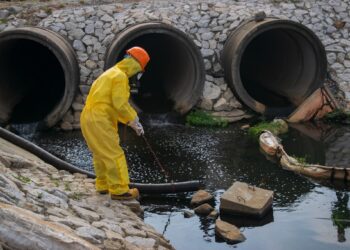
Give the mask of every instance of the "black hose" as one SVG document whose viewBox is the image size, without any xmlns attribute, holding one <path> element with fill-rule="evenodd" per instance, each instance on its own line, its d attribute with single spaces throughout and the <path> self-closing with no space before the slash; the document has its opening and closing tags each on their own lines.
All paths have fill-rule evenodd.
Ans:
<svg viewBox="0 0 350 250">
<path fill-rule="evenodd" d="M 48 152 L 36 145 L 28 141 L 17 135 L 16 135 L 5 129 L 0 127 L 0 137 L 31 153 L 35 155 L 45 162 L 55 167 L 60 170 L 65 170 L 71 173 L 77 173 L 86 174 L 90 178 L 96 178 L 95 174 L 88 171 L 83 170 L 73 165 L 62 160 Z M 199 181 L 195 180 L 195 181 L 180 182 L 174 183 L 150 184 L 134 183 L 130 183 L 130 187 L 134 187 L 138 188 L 141 193 L 157 194 L 166 193 L 170 193 L 187 192 L 199 190 L 205 186 Z"/>
<path fill-rule="evenodd" d="M 196 191 L 199 189 L 204 187 L 202 183 L 200 181 L 196 180 L 194 181 L 180 182 L 172 183 L 152 184 L 131 183 L 130 182 L 130 187 L 134 187 L 139 189 L 141 192 L 149 194 L 173 193 Z"/>
<path fill-rule="evenodd" d="M 35 155 L 45 162 L 56 167 L 57 169 L 61 170 L 65 170 L 72 173 L 80 173 L 85 174 L 89 177 L 91 178 L 95 178 L 95 175 L 93 173 L 80 169 L 73 165 L 62 160 L 48 152 L 38 146 L 7 130 L 2 128 L 0 128 L 0 137 L 31 153 Z"/>
</svg>

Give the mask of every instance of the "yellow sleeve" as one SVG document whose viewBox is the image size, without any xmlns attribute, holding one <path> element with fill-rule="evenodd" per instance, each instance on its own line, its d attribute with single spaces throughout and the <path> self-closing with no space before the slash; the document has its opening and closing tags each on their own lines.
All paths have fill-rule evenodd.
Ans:
<svg viewBox="0 0 350 250">
<path fill-rule="evenodd" d="M 128 83 L 128 79 L 125 77 L 121 77 L 123 78 L 118 81 L 114 82 L 112 92 L 112 101 L 114 109 L 117 111 L 117 117 L 118 121 L 123 123 L 126 124 L 129 122 L 134 120 L 137 116 L 137 112 L 133 109 L 129 103 L 130 91 L 130 89 Z"/>
</svg>

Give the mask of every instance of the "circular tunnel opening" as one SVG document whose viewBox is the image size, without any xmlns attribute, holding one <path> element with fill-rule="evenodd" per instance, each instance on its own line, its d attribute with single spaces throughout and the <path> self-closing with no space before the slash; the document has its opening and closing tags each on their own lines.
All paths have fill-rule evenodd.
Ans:
<svg viewBox="0 0 350 250">
<path fill-rule="evenodd" d="M 119 33 L 109 48 L 106 59 L 106 68 L 112 67 L 117 62 L 123 58 L 127 49 L 133 46 L 139 46 L 144 48 L 150 55 L 151 59 L 142 77 L 139 92 L 132 95 L 132 101 L 139 109 L 146 113 L 166 113 L 171 111 L 175 111 L 182 114 L 190 110 L 197 102 L 202 93 L 205 79 L 203 60 L 199 50 L 190 38 L 183 32 L 169 25 L 161 23 L 143 23 L 128 28 Z"/>
<path fill-rule="evenodd" d="M 63 95 L 65 86 L 64 82 L 64 72 L 59 62 L 53 53 L 46 47 L 34 41 L 23 39 L 14 39 L 0 43 L 0 51 L 1 85 L 10 91 L 2 94 L 8 95 L 13 91 L 15 91 L 11 98 L 13 102 L 10 113 L 10 122 L 15 123 L 23 123 L 32 122 L 44 119 L 54 106 L 58 104 Z"/>
<path fill-rule="evenodd" d="M 20 123 L 28 123 L 42 121 L 45 126 L 53 126 L 63 115 L 67 111 L 73 100 L 75 90 L 78 84 L 79 76 L 78 66 L 72 49 L 68 43 L 61 37 L 57 34 L 47 30 L 36 28 L 21 28 L 0 33 L 0 122 L 17 124 Z"/>
<path fill-rule="evenodd" d="M 226 77 L 230 85 L 245 104 L 254 110 L 258 112 L 273 116 L 288 116 L 309 96 L 318 88 L 323 85 L 326 74 L 326 55 L 323 46 L 315 34 L 306 27 L 300 24 L 286 20 L 270 19 L 266 19 L 264 22 L 257 22 L 253 21 L 244 24 L 235 31 L 225 45 L 224 52 L 229 55 L 223 55 L 226 65 L 224 65 Z"/>
</svg>

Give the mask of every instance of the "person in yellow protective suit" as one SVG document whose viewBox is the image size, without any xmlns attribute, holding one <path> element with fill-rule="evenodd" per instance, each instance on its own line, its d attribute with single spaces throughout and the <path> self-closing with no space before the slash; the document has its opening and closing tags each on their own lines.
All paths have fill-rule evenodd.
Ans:
<svg viewBox="0 0 350 250">
<path fill-rule="evenodd" d="M 150 59 L 148 53 L 143 49 L 139 47 L 133 47 L 127 51 L 127 56 L 96 79 L 91 88 L 81 115 L 81 126 L 82 132 L 87 144 L 93 155 L 93 162 L 96 175 L 96 190 L 100 193 L 110 193 L 112 199 L 129 199 L 138 198 L 139 194 L 137 188 L 129 189 L 129 177 L 126 159 L 123 151 L 119 144 L 118 126 L 118 122 L 126 124 L 132 127 L 138 135 L 143 135 L 144 131 L 136 112 L 130 105 L 128 100 L 130 95 L 129 78 L 143 72 Z"/>
</svg>

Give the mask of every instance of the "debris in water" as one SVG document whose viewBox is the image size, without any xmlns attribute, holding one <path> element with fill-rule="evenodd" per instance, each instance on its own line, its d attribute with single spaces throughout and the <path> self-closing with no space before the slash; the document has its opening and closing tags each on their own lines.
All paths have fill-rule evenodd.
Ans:
<svg viewBox="0 0 350 250">
<path fill-rule="evenodd" d="M 309 164 L 300 159 L 299 160 L 288 155 L 283 148 L 283 147 L 274 136 L 271 132 L 267 131 L 260 136 L 259 141 L 261 149 L 266 153 L 272 156 L 275 154 L 275 156 L 279 163 L 283 168 L 300 174 L 318 179 L 326 179 L 335 180 L 350 181 L 350 169 L 345 167 L 325 166 L 317 164 Z"/>
<path fill-rule="evenodd" d="M 331 112 L 339 108 L 339 105 L 327 87 L 323 87 L 318 89 L 313 93 L 295 110 L 289 116 L 287 120 L 290 123 L 296 123 L 322 119 L 326 114 Z"/>
<path fill-rule="evenodd" d="M 246 130 L 250 128 L 250 125 L 248 124 L 244 124 L 246 125 L 242 125 L 240 128 L 243 130 Z"/>
</svg>

